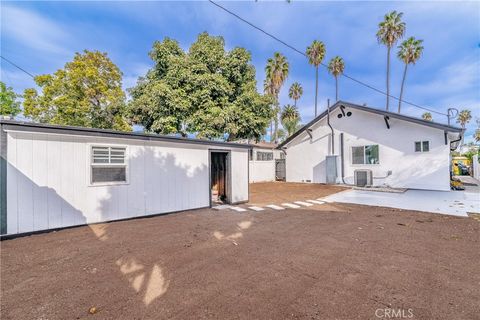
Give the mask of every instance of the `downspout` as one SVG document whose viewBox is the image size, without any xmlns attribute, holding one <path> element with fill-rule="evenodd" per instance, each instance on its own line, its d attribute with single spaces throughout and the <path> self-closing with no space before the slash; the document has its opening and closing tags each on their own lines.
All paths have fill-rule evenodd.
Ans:
<svg viewBox="0 0 480 320">
<path fill-rule="evenodd" d="M 334 130 L 330 123 L 330 99 L 328 99 L 327 102 L 327 123 L 331 130 L 332 144 L 331 154 L 333 155 L 335 154 L 334 143 Z M 343 175 L 343 172 L 342 173 Z"/>
</svg>

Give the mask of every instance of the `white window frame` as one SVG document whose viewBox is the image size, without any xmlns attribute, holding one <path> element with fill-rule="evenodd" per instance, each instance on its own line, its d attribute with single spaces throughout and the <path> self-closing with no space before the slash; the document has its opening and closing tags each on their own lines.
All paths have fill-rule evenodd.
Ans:
<svg viewBox="0 0 480 320">
<path fill-rule="evenodd" d="M 130 183 L 129 156 L 129 149 L 127 145 L 123 145 L 103 143 L 97 143 L 93 144 L 87 144 L 87 155 L 88 153 L 87 162 L 87 185 L 92 187 L 99 186 L 104 186 L 127 185 Z M 93 147 L 112 148 L 125 148 L 125 159 L 124 163 L 109 163 L 105 164 L 101 163 L 93 163 Z M 92 167 L 125 167 L 126 172 L 125 173 L 126 181 L 97 182 L 92 182 Z"/>
<path fill-rule="evenodd" d="M 366 166 L 364 165 L 371 166 L 379 166 L 380 164 L 380 145 L 378 144 L 368 144 L 366 145 L 361 145 L 351 146 L 350 151 L 350 162 L 352 166 Z M 374 145 L 378 146 L 378 163 L 371 164 L 366 162 L 366 156 L 365 147 L 368 146 L 374 146 Z M 353 148 L 357 148 L 358 147 L 363 147 L 363 163 L 361 164 L 354 164 L 353 161 Z"/>
<path fill-rule="evenodd" d="M 430 142 L 429 140 L 420 140 L 418 141 L 414 141 L 414 152 L 417 153 L 421 153 L 430 152 L 431 147 Z M 424 149 L 424 145 L 423 145 L 426 141 L 428 144 L 428 149 L 426 152 Z M 416 144 L 419 143 L 420 143 L 420 151 L 417 151 L 416 148 Z"/>
</svg>

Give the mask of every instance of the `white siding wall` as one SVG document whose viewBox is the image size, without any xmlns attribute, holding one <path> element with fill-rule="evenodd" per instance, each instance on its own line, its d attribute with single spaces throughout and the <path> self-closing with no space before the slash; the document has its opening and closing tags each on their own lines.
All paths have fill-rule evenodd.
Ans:
<svg viewBox="0 0 480 320">
<path fill-rule="evenodd" d="M 234 203 L 244 202 L 248 201 L 249 190 L 248 179 L 246 175 L 248 172 L 248 149 L 234 149 L 231 153 L 231 168 L 232 166 L 231 175 L 231 196 L 232 198 L 231 202 Z"/>
<path fill-rule="evenodd" d="M 204 145 L 123 139 L 30 133 L 8 132 L 7 149 L 7 233 L 11 234 L 106 221 L 204 207 L 209 206 L 209 176 L 208 149 L 212 146 Z M 128 168 L 128 183 L 121 185 L 90 185 L 90 144 L 114 145 L 127 146 Z M 232 196 L 234 201 L 248 201 L 247 156 L 249 152 L 245 149 L 232 149 Z"/>
<path fill-rule="evenodd" d="M 386 184 L 392 187 L 397 187 L 440 190 L 449 190 L 449 145 L 445 145 L 444 134 L 442 130 L 415 124 L 397 119 L 390 119 L 391 128 L 387 129 L 382 116 L 350 108 L 353 116 L 337 119 L 338 110 L 332 113 L 331 123 L 335 131 L 335 154 L 340 155 L 340 133 L 344 132 L 345 172 L 345 179 L 346 183 L 353 183 L 354 169 L 372 169 L 374 177 L 384 177 L 390 169 L 393 173 L 390 177 L 382 179 L 373 179 L 376 185 Z M 330 130 L 325 119 L 312 128 L 312 142 L 306 133 L 302 133 L 296 140 L 287 146 L 287 181 L 293 181 L 300 182 L 310 180 L 317 183 L 325 183 L 325 157 L 329 154 L 330 144 Z M 351 151 L 353 146 L 361 146 L 371 144 L 379 144 L 379 165 L 353 165 L 351 159 Z M 430 151 L 423 153 L 415 152 L 414 147 L 415 141 L 430 141 Z M 338 174 L 340 177 L 340 165 L 338 165 Z"/>
</svg>

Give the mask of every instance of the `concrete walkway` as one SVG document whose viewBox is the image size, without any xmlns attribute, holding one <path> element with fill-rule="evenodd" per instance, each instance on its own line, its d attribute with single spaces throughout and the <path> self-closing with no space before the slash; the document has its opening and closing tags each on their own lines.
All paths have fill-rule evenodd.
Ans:
<svg viewBox="0 0 480 320">
<path fill-rule="evenodd" d="M 480 213 L 480 194 L 477 190 L 469 191 L 439 191 L 417 190 L 408 190 L 404 193 L 392 193 L 369 191 L 351 190 L 348 190 L 322 198 L 322 200 L 329 202 L 352 203 L 374 206 L 380 206 L 411 210 L 414 210 L 467 217 L 469 213 Z"/>
</svg>

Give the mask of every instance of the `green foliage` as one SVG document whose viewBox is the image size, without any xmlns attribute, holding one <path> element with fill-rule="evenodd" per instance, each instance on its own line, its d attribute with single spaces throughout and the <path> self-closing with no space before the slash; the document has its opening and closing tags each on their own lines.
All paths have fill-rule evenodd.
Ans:
<svg viewBox="0 0 480 320">
<path fill-rule="evenodd" d="M 307 47 L 306 54 L 309 60 L 309 63 L 317 67 L 321 64 L 324 58 L 326 53 L 326 49 L 324 43 L 321 41 L 314 40 L 311 45 Z"/>
<path fill-rule="evenodd" d="M 415 39 L 415 37 L 410 37 L 402 42 L 400 46 L 398 46 L 399 51 L 396 56 L 406 64 L 415 64 L 420 57 L 423 52 L 424 47 L 422 46 L 423 40 Z"/>
<path fill-rule="evenodd" d="M 194 133 L 201 138 L 224 138 L 226 134 L 229 141 L 239 139 L 259 139 L 263 135 L 271 117 L 271 98 L 259 94 L 256 90 L 255 70 L 251 62 L 251 54 L 243 48 L 235 48 L 230 51 L 225 51 L 223 38 L 211 36 L 207 33 L 201 33 L 186 53 L 179 45 L 177 41 L 167 38 L 160 42 L 156 40 L 150 53 L 154 66 L 144 77 L 140 78 L 136 86 L 129 90 L 132 100 L 129 105 L 130 117 L 133 122 L 143 125 L 147 131 L 165 134 L 181 133 L 184 137 L 189 133 Z"/>
<path fill-rule="evenodd" d="M 465 110 L 460 111 L 457 117 L 457 123 L 458 123 L 463 127 L 461 128 L 465 128 L 466 124 L 469 123 L 472 118 L 471 111 L 467 109 L 463 109 Z"/>
<path fill-rule="evenodd" d="M 125 95 L 121 86 L 122 74 L 118 67 L 109 59 L 106 53 L 85 50 L 82 54 L 77 52 L 72 62 L 68 62 L 63 69 L 59 69 L 53 74 L 41 75 L 34 78 L 36 83 L 43 91 L 39 95 L 36 89 L 26 89 L 24 95 L 24 114 L 37 122 L 98 128 L 108 128 L 118 130 L 132 130 L 124 117 L 125 109 Z"/>
<path fill-rule="evenodd" d="M 430 112 L 426 112 L 422 114 L 422 119 L 425 120 L 429 121 L 433 121 L 433 118 L 431 113 Z"/>
<path fill-rule="evenodd" d="M 379 42 L 391 48 L 398 40 L 403 37 L 406 28 L 406 24 L 400 20 L 402 19 L 403 13 L 394 11 L 386 14 L 383 21 L 378 24 L 378 30 L 376 35 Z"/>
<path fill-rule="evenodd" d="M 283 126 L 286 130 L 287 131 L 287 135 L 290 136 L 297 131 L 300 121 L 301 120 L 299 112 L 296 106 L 293 106 L 289 104 L 288 104 L 283 107 L 281 114 L 281 121 Z"/>
<path fill-rule="evenodd" d="M 296 82 L 294 82 L 291 86 L 289 90 L 289 98 L 293 99 L 294 100 L 294 104 L 296 107 L 297 100 L 299 100 L 303 94 L 303 89 L 300 83 Z"/>
<path fill-rule="evenodd" d="M 268 58 L 266 68 L 265 66 L 266 78 L 264 85 L 265 93 L 266 93 L 274 98 L 273 115 L 272 114 L 274 125 L 274 131 L 271 137 L 271 141 L 278 142 L 278 119 L 280 111 L 278 96 L 281 89 L 289 73 L 289 64 L 285 56 L 278 52 L 275 52 L 273 58 Z"/>
<path fill-rule="evenodd" d="M 0 115 L 15 116 L 21 111 L 20 106 L 20 102 L 16 100 L 19 96 L 15 93 L 11 87 L 7 87 L 4 82 L 0 81 Z"/>
</svg>

